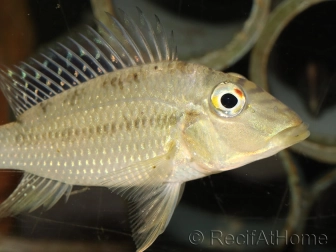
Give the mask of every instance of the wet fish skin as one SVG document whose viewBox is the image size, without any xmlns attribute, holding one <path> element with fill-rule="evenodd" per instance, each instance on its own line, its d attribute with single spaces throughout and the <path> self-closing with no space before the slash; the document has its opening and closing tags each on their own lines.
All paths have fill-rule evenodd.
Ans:
<svg viewBox="0 0 336 252">
<path fill-rule="evenodd" d="M 215 71 L 204 66 L 177 61 L 172 47 L 168 47 L 167 36 L 153 31 L 140 11 L 141 27 L 135 26 L 124 13 L 121 28 L 132 34 L 127 45 L 121 45 L 110 37 L 114 34 L 101 25 L 100 27 L 108 36 L 104 39 L 88 28 L 95 46 L 83 56 L 84 46 L 77 54 L 68 45 L 50 52 L 51 56 L 44 57 L 47 61 L 36 61 L 16 67 L 16 72 L 11 68 L 0 75 L 2 89 L 17 116 L 17 121 L 0 127 L 0 168 L 18 169 L 25 172 L 21 183 L 5 202 L 0 205 L 0 217 L 14 215 L 26 211 L 32 211 L 41 206 L 49 209 L 64 195 L 68 198 L 73 185 L 94 186 L 104 186 L 112 189 L 133 202 L 130 217 L 134 240 L 139 251 L 145 251 L 165 229 L 183 192 L 184 182 L 238 167 L 273 154 L 308 137 L 309 132 L 298 116 L 286 106 L 253 83 L 238 75 Z M 234 95 L 241 106 L 239 112 L 236 107 L 219 109 L 223 100 L 215 96 L 218 92 L 222 95 L 229 93 Z M 142 45 L 147 51 L 141 53 L 131 47 L 144 38 Z M 95 57 L 103 54 L 103 44 L 111 54 L 105 59 Z M 71 39 L 71 46 L 82 44 Z M 90 64 L 84 62 L 84 56 L 89 58 Z"/>
<path fill-rule="evenodd" d="M 185 81 L 191 84 L 198 69 L 203 67 L 176 61 L 150 64 L 121 70 L 99 77 L 73 89 L 69 90 L 42 102 L 28 110 L 19 117 L 17 122 L 7 125 L 0 132 L 0 144 L 7 147 L 1 151 L 2 166 L 17 169 L 23 169 L 28 172 L 41 176 L 62 181 L 71 184 L 77 184 L 90 186 L 99 184 L 111 170 L 129 166 L 133 163 L 159 156 L 165 153 L 169 142 L 175 138 L 173 131 L 178 132 L 178 122 L 183 120 L 185 112 L 185 99 L 190 99 L 191 95 L 187 93 L 187 86 L 182 90 L 181 86 Z M 156 79 L 160 79 L 161 87 L 156 84 Z M 162 92 L 163 85 L 167 92 Z M 175 81 L 171 77 L 176 76 Z"/>
</svg>

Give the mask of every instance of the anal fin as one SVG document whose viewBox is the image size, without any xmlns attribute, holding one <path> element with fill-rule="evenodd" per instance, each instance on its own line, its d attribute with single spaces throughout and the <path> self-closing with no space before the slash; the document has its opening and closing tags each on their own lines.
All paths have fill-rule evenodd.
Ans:
<svg viewBox="0 0 336 252">
<path fill-rule="evenodd" d="M 65 194 L 67 198 L 71 192 L 72 186 L 59 181 L 53 180 L 35 175 L 25 172 L 22 179 L 20 183 L 17 187 L 12 193 L 5 201 L 1 203 L 0 208 L 0 218 L 19 214 L 23 212 L 31 212 L 38 208 L 38 207 L 42 206 L 46 209 L 50 208 Z"/>
</svg>

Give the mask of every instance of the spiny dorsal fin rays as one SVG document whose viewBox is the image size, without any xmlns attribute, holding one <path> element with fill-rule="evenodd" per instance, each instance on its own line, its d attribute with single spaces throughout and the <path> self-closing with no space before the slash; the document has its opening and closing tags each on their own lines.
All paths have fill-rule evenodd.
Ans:
<svg viewBox="0 0 336 252">
<path fill-rule="evenodd" d="M 52 57 L 54 55 L 56 56 L 54 60 L 57 61 L 57 60 L 61 61 L 57 63 L 61 66 L 62 66 L 62 64 L 67 67 L 70 72 L 74 74 L 72 75 L 75 76 L 79 82 L 84 82 L 90 79 L 84 74 L 84 72 L 75 65 L 69 60 L 62 55 L 53 49 L 51 48 L 48 50 L 50 50 L 52 54 L 51 53 Z M 79 79 L 81 78 L 85 79 L 82 81 Z M 61 47 L 61 44 L 60 45 Z"/>
<path fill-rule="evenodd" d="M 61 76 L 63 79 L 65 83 L 70 83 L 73 85 L 77 85 L 78 83 L 78 82 L 77 78 L 73 76 L 70 72 L 61 65 L 59 64 L 50 57 L 44 54 L 45 53 L 40 53 L 41 56 L 46 59 L 48 63 L 49 61 L 50 66 L 54 66 L 56 69 L 55 71 L 57 71 L 59 76 Z M 70 88 L 69 84 L 67 84 L 69 88 Z"/>
<path fill-rule="evenodd" d="M 0 75 L 1 81 L 1 89 L 6 98 L 13 109 L 13 111 L 15 115 L 19 114 L 23 111 L 30 108 L 31 107 L 26 105 L 26 101 L 22 102 L 18 99 L 21 98 L 25 101 L 26 96 L 24 95 L 26 95 L 24 91 L 21 91 L 22 87 L 22 83 L 18 82 L 14 79 L 16 74 L 11 72 L 11 77 L 7 76 L 5 71 L 1 70 L 2 74 Z"/>
<path fill-rule="evenodd" d="M 49 62 L 46 62 L 43 64 L 35 59 L 31 57 L 28 65 L 26 62 L 21 62 L 28 68 L 30 68 L 35 71 L 39 75 L 44 77 L 51 83 L 45 83 L 48 85 L 52 85 L 52 84 L 56 87 L 57 87 L 59 93 L 64 91 L 63 85 L 61 84 L 61 80 L 62 79 L 58 78 L 57 73 L 56 73 L 47 67 L 47 63 Z M 34 68 L 34 65 L 38 65 L 36 66 Z M 42 70 L 37 70 L 37 69 L 41 69 Z M 42 72 L 44 71 L 45 73 Z"/>
<path fill-rule="evenodd" d="M 149 46 L 152 48 L 151 51 L 154 58 L 154 61 L 161 61 L 162 59 L 161 54 L 161 50 L 157 41 L 154 30 L 152 26 L 141 10 L 141 9 L 137 7 L 137 10 L 139 14 L 140 18 L 140 23 L 139 27 Z"/>
<path fill-rule="evenodd" d="M 130 53 L 131 57 L 133 60 L 135 65 L 144 64 L 145 62 L 142 56 L 142 54 L 136 43 L 134 41 L 132 37 L 128 32 L 125 26 L 123 26 L 129 22 L 125 19 L 126 17 L 123 13 L 124 12 L 121 13 L 123 17 L 121 20 L 124 20 L 123 24 L 117 20 L 114 16 L 110 15 L 110 18 L 112 23 L 112 27 L 113 27 L 118 30 L 116 33 L 118 36 L 119 41 L 122 43 L 126 50 Z M 139 37 L 139 34 L 135 35 Z"/>
<path fill-rule="evenodd" d="M 50 92 L 47 94 L 44 90 L 40 90 L 40 92 L 36 92 L 36 90 L 31 90 L 29 85 L 25 85 L 25 92 L 28 92 L 35 95 L 35 100 L 38 98 L 42 100 L 46 99 L 43 97 L 49 97 L 52 95 L 56 95 L 56 92 L 49 87 L 50 86 L 45 86 L 45 90 Z M 24 73 L 24 77 L 21 77 L 19 78 L 27 84 L 31 83 L 33 81 L 43 86 L 44 85 L 39 79 L 35 78 L 30 73 L 26 71 L 21 67 L 15 65 L 14 68 L 18 69 L 23 75 Z M 13 75 L 17 75 L 17 73 L 13 73 Z M 30 79 L 30 82 L 27 80 Z M 31 96 L 28 97 L 31 98 Z M 25 98 L 24 96 L 23 98 Z"/>
<path fill-rule="evenodd" d="M 33 106 L 37 103 L 45 99 L 42 95 L 46 97 L 51 97 L 43 91 L 39 93 L 31 87 L 31 83 L 28 78 L 32 81 L 39 82 L 39 80 L 35 79 L 27 72 L 23 70 L 17 66 L 13 66 L 21 72 L 21 75 L 9 69 L 6 71 L 10 73 L 10 77 L 3 74 L 7 73 L 1 70 L 3 76 L 2 80 L 3 80 L 1 87 L 3 92 L 10 104 L 13 109 L 14 114 L 16 115 L 20 114 L 26 110 Z"/>
<path fill-rule="evenodd" d="M 160 50 L 161 56 L 161 57 L 160 61 L 165 60 L 169 60 L 169 49 L 167 37 L 164 31 L 164 29 L 158 17 L 158 16 L 155 15 L 156 23 L 155 35 L 158 42 L 160 48 L 164 48 L 164 50 Z"/>
<path fill-rule="evenodd" d="M 72 38 L 73 37 L 67 36 L 68 40 L 72 42 L 77 48 L 79 50 L 78 54 L 82 60 L 83 59 L 86 63 L 87 64 L 83 67 L 85 68 L 89 68 L 91 70 L 92 74 L 91 78 L 95 78 L 99 76 L 98 75 L 97 73 L 101 72 L 97 69 L 102 68 L 102 67 L 98 61 L 88 52 L 88 50 Z M 89 63 L 85 61 L 85 56 L 88 57 Z M 94 67 L 94 68 L 91 66 L 89 65 L 93 65 Z"/>
<path fill-rule="evenodd" d="M 101 51 L 104 55 L 112 70 L 113 71 L 114 71 L 121 68 L 124 68 L 119 65 L 123 62 L 119 56 L 116 52 L 107 41 L 100 36 L 93 28 L 87 25 L 86 27 L 87 29 L 87 33 L 88 37 L 92 37 L 92 41 L 99 47 Z"/>
<path fill-rule="evenodd" d="M 121 44 L 115 37 L 115 36 L 104 24 L 99 21 L 96 21 L 97 25 L 97 31 L 105 38 L 101 40 L 106 42 L 106 46 L 107 44 L 109 48 L 111 53 L 110 58 L 112 63 L 120 63 L 120 68 L 124 68 L 128 67 L 128 66 L 127 62 L 131 60 L 130 56 L 123 46 Z M 101 44 L 103 43 L 101 42 L 97 42 Z"/>
<path fill-rule="evenodd" d="M 44 61 L 44 63 L 43 64 L 35 59 L 36 58 L 31 58 L 31 62 L 32 61 L 38 65 L 41 69 L 45 69 L 47 71 L 46 75 L 51 77 L 50 78 L 51 82 L 53 82 L 60 90 L 62 92 L 68 88 L 72 87 L 71 86 L 70 83 L 68 83 L 64 78 L 63 79 L 59 73 L 52 70 L 49 65 L 51 65 L 49 61 Z M 57 81 L 54 81 L 55 80 Z"/>
<path fill-rule="evenodd" d="M 170 38 L 171 50 L 171 60 L 178 60 L 177 53 L 177 46 L 175 45 L 174 34 L 173 30 L 172 29 Z"/>
<path fill-rule="evenodd" d="M 104 74 L 108 72 L 111 72 L 116 70 L 117 69 L 103 51 L 103 48 L 100 48 L 99 43 L 96 42 L 94 37 L 92 40 L 88 37 L 91 35 L 92 36 L 91 31 L 89 26 L 88 25 L 87 34 L 88 35 L 85 35 L 81 33 L 79 33 L 79 36 L 83 38 L 91 47 L 95 52 L 95 57 L 97 60 L 102 66 Z"/>
<path fill-rule="evenodd" d="M 55 90 L 50 87 L 53 83 L 48 83 L 48 80 L 45 81 L 49 84 L 46 85 L 42 82 L 40 80 L 42 76 L 36 71 L 34 71 L 31 73 L 28 72 L 29 69 L 25 69 L 25 65 L 23 64 L 20 66 L 13 66 L 19 71 L 20 71 L 23 76 L 21 78 L 24 82 L 25 80 L 28 85 L 27 87 L 29 91 L 31 86 L 31 88 L 34 92 L 35 96 L 38 97 L 42 100 L 44 100 L 51 97 L 52 96 L 58 94 Z M 44 88 L 42 89 L 38 90 L 34 90 L 32 84 L 32 83 L 36 82 L 35 87 L 39 85 Z M 17 75 L 17 74 L 13 72 L 13 74 Z"/>
<path fill-rule="evenodd" d="M 154 58 L 152 54 L 151 50 L 143 34 L 139 28 L 135 23 L 132 18 L 129 17 L 125 12 L 120 9 L 118 9 L 121 16 L 120 21 L 120 22 L 130 35 L 133 39 L 134 45 L 137 45 L 139 53 L 141 50 L 142 54 L 142 60 L 145 62 L 154 62 Z"/>
<path fill-rule="evenodd" d="M 62 85 L 57 84 L 52 78 L 52 76 L 50 76 L 46 73 L 42 73 L 42 72 L 44 69 L 44 65 L 39 64 L 42 67 L 40 72 L 37 67 L 32 66 L 34 65 L 34 61 L 30 61 L 30 64 L 25 63 L 27 62 L 22 62 L 22 64 L 21 65 L 26 68 L 25 71 L 28 69 L 35 73 L 35 76 L 37 79 L 44 78 L 45 82 L 44 84 L 47 86 L 53 86 L 56 90 L 57 93 L 59 93 L 64 90 L 61 86 Z M 35 86 L 33 83 L 29 83 L 34 87 Z M 46 69 L 46 72 L 50 72 L 50 71 Z M 37 89 L 35 90 L 39 90 L 41 89 L 36 87 Z"/>
<path fill-rule="evenodd" d="M 78 68 L 84 73 L 84 76 L 89 79 L 93 78 L 95 73 L 91 67 L 87 65 L 87 64 L 83 59 L 67 46 L 62 43 L 58 42 L 57 41 L 57 45 L 58 45 L 64 50 L 66 55 L 65 57 L 67 61 L 68 62 L 75 65 L 78 64 Z M 74 74 L 75 75 L 76 75 L 75 71 Z"/>
<path fill-rule="evenodd" d="M 121 10 L 119 11 L 120 21 L 108 13 L 110 18 L 111 30 L 97 20 L 97 31 L 91 27 L 87 26 L 86 32 L 80 32 L 60 42 L 55 43 L 53 47 L 45 50 L 30 60 L 22 63 L 18 66 L 0 72 L 1 78 L 0 86 L 7 98 L 13 111 L 16 116 L 20 115 L 30 108 L 41 102 L 91 79 L 110 72 L 127 67 L 156 62 L 164 60 L 176 60 L 176 50 L 173 45 L 173 36 L 169 39 L 165 33 L 161 24 L 157 16 L 155 16 L 155 29 L 150 23 L 139 8 L 137 8 L 140 20 L 139 24 Z"/>
<path fill-rule="evenodd" d="M 133 51 L 130 51 L 130 46 L 127 45 L 128 43 L 123 42 L 122 36 L 122 32 L 117 28 L 119 23 L 112 15 L 108 14 L 111 18 L 112 27 L 110 28 L 114 28 L 113 32 L 109 29 L 103 24 L 101 22 L 97 21 L 98 30 L 112 47 L 121 58 L 121 61 L 124 69 L 126 67 L 136 66 L 137 64 L 132 55 Z"/>
</svg>

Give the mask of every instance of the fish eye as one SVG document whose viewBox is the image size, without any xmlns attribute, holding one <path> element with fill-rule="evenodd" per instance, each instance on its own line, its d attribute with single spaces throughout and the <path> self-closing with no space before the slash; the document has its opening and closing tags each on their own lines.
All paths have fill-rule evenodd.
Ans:
<svg viewBox="0 0 336 252">
<path fill-rule="evenodd" d="M 210 99 L 210 102 L 215 113 L 222 117 L 233 117 L 238 115 L 243 109 L 245 105 L 246 100 L 245 95 L 242 89 L 238 86 L 232 83 L 224 82 L 217 85 L 212 92 Z"/>
</svg>

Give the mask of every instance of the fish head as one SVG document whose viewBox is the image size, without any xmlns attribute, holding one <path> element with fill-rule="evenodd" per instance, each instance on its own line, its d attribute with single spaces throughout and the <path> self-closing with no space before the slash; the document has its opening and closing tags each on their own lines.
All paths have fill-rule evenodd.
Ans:
<svg viewBox="0 0 336 252">
<path fill-rule="evenodd" d="M 258 86 L 254 83 L 237 74 L 231 73 L 225 74 L 221 72 L 216 72 L 209 80 L 207 84 L 213 86 L 208 88 L 209 95 L 204 101 L 213 130 L 208 130 L 215 140 L 217 148 L 212 148 L 213 154 L 213 159 L 218 161 L 214 167 L 220 171 L 236 168 L 251 162 L 274 155 L 281 150 L 293 145 L 307 138 L 310 134 L 307 127 L 296 113 L 284 104 Z"/>
</svg>

